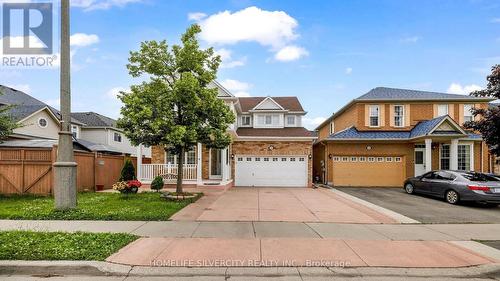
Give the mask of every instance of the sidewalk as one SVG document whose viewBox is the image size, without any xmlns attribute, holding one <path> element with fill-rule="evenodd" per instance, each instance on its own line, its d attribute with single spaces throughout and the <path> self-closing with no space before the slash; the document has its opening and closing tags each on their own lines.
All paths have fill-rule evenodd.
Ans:
<svg viewBox="0 0 500 281">
<path fill-rule="evenodd" d="M 358 224 L 324 223 L 267 222 L 217 222 L 173 221 L 148 222 L 142 221 L 53 221 L 39 220 L 35 221 L 25 220 L 0 220 L 0 230 L 64 231 L 71 232 L 79 231 L 92 232 L 117 232 L 130 233 L 145 237 L 164 237 L 187 238 L 193 237 L 210 238 L 277 238 L 281 237 L 308 238 L 330 238 L 356 240 L 423 240 L 430 241 L 434 240 L 451 241 L 482 240 L 500 240 L 500 224 L 433 224 L 429 225 L 419 224 Z"/>
</svg>

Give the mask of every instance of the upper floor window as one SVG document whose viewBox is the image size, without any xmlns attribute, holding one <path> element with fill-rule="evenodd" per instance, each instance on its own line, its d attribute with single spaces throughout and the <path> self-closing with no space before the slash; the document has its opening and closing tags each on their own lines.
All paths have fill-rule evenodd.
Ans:
<svg viewBox="0 0 500 281">
<path fill-rule="evenodd" d="M 271 125 L 272 123 L 272 116 L 270 115 L 266 115 L 265 118 L 265 124 L 267 125 Z"/>
<path fill-rule="evenodd" d="M 404 127 L 404 106 L 402 105 L 395 105 L 394 108 L 394 125 L 397 127 Z"/>
<path fill-rule="evenodd" d="M 437 112 L 438 116 L 442 116 L 450 114 L 449 113 L 448 108 L 448 104 L 440 104 L 438 105 L 437 106 Z"/>
<path fill-rule="evenodd" d="M 266 126 L 277 126 L 281 124 L 280 119 L 279 121 L 280 116 L 275 114 L 270 114 L 266 115 L 262 114 L 263 115 L 257 115 L 257 125 Z"/>
<path fill-rule="evenodd" d="M 369 123 L 370 127 L 378 127 L 379 125 L 379 111 L 380 109 L 378 105 L 370 105 L 369 110 Z"/>
<path fill-rule="evenodd" d="M 122 142 L 122 137 L 120 133 L 116 133 L 115 131 L 114 136 L 114 141 L 117 142 Z"/>
<path fill-rule="evenodd" d="M 74 138 L 77 139 L 78 137 L 78 127 L 76 125 L 72 125 L 71 130 Z"/>
<path fill-rule="evenodd" d="M 287 125 L 295 125 L 295 120 L 296 122 L 295 118 L 296 120 L 295 116 L 287 116 L 286 121 L 287 119 Z"/>
<path fill-rule="evenodd" d="M 333 120 L 330 124 L 330 129 L 329 127 L 330 131 L 330 134 L 333 134 L 335 131 L 334 123 Z"/>
<path fill-rule="evenodd" d="M 241 122 L 242 126 L 250 126 L 251 124 L 251 117 L 249 116 L 242 116 L 241 118 Z"/>
<path fill-rule="evenodd" d="M 464 115 L 464 122 L 473 121 L 473 117 L 472 112 L 473 105 L 471 104 L 464 104 L 464 111 L 463 109 Z"/>
</svg>

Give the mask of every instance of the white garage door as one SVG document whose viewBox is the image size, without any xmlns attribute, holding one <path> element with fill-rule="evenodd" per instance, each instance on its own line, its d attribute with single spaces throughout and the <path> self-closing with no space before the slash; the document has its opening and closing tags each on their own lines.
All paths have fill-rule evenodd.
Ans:
<svg viewBox="0 0 500 281">
<path fill-rule="evenodd" d="M 271 186 L 294 187 L 303 187 L 307 186 L 307 170 L 308 172 L 307 156 L 272 156 L 268 157 L 258 156 L 235 156 L 235 186 Z"/>
</svg>

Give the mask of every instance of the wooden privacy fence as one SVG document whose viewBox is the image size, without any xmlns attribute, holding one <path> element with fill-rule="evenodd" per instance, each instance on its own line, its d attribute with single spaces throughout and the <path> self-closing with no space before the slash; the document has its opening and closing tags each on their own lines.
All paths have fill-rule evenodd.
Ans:
<svg viewBox="0 0 500 281">
<path fill-rule="evenodd" d="M 0 194 L 52 194 L 54 179 L 53 167 L 57 154 L 57 147 L 52 148 L 0 148 Z M 75 151 L 75 162 L 78 164 L 77 169 L 77 191 L 104 189 L 109 189 L 119 179 L 121 170 L 124 162 L 126 158 L 130 158 L 135 166 L 137 161 L 135 157 L 129 157 L 122 155 L 105 155 L 98 153 L 91 152 Z M 151 163 L 151 158 L 143 158 L 143 163 Z"/>
</svg>

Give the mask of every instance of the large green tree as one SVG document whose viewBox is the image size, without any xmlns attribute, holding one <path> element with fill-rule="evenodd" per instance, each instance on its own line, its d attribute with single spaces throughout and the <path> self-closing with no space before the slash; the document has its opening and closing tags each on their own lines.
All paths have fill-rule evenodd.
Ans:
<svg viewBox="0 0 500 281">
<path fill-rule="evenodd" d="M 18 128 L 19 126 L 11 117 L 9 113 L 9 110 L 14 106 L 3 105 L 1 106 L 0 107 L 0 142 L 6 139 L 12 134 L 14 129 Z M 4 94 L 3 93 L 2 94 L 0 90 L 0 95 Z"/>
<path fill-rule="evenodd" d="M 221 61 L 219 56 L 215 56 L 213 48 L 201 49 L 196 37 L 201 31 L 200 27 L 196 24 L 189 27 L 182 36 L 180 45 L 174 45 L 170 48 L 165 41 L 146 41 L 141 44 L 140 50 L 131 52 L 127 67 L 132 77 L 147 79 L 140 84 L 131 86 L 129 92 L 122 92 L 120 98 L 123 103 L 121 113 L 123 117 L 118 120 L 119 126 L 124 129 L 126 135 L 134 145 L 142 144 L 150 146 L 158 145 L 164 147 L 166 151 L 178 155 L 182 155 L 198 143 L 202 143 L 212 148 L 223 148 L 230 144 L 231 138 L 227 131 L 227 127 L 235 121 L 235 116 L 222 100 L 217 98 L 217 89 L 208 87 L 210 82 L 216 79 L 217 70 Z M 184 157 L 178 157 L 177 192 L 182 193 L 182 185 Z"/>
<path fill-rule="evenodd" d="M 472 113 L 475 116 L 480 116 L 477 121 L 471 121 L 466 123 L 464 127 L 478 131 L 482 134 L 483 138 L 493 154 L 500 157 L 500 104 L 491 103 L 488 109 L 474 109 Z M 491 74 L 487 76 L 488 85 L 485 89 L 472 92 L 470 95 L 478 97 L 489 97 L 497 99 L 500 99 L 500 65 L 498 64 L 492 67 Z"/>
</svg>

